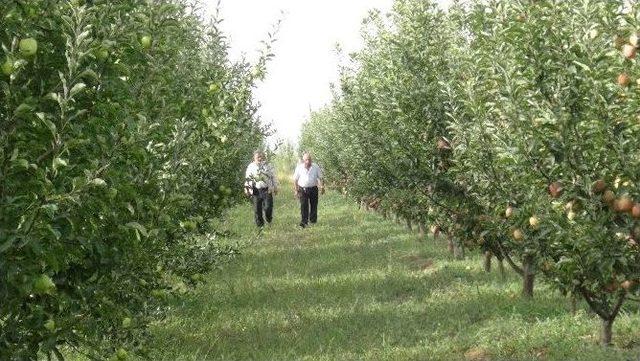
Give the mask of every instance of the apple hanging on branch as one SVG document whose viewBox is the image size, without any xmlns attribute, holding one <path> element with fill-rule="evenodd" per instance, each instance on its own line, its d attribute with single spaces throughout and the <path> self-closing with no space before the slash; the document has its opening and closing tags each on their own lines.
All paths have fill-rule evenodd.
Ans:
<svg viewBox="0 0 640 361">
<path fill-rule="evenodd" d="M 620 87 L 626 87 L 630 85 L 631 79 L 628 74 L 624 73 L 622 73 L 618 76 L 617 81 L 618 85 L 622 86 Z"/>
<path fill-rule="evenodd" d="M 625 58 L 630 60 L 635 58 L 636 56 L 636 47 L 632 45 L 628 44 L 625 44 L 623 47 L 622 52 Z"/>
<path fill-rule="evenodd" d="M 561 184 L 561 183 L 556 181 L 552 183 L 548 186 L 548 190 L 552 198 L 559 198 L 563 193 L 564 189 Z"/>
<path fill-rule="evenodd" d="M 607 185 L 605 181 L 601 179 L 598 179 L 592 186 L 592 192 L 595 194 L 600 194 L 607 190 Z"/>
</svg>

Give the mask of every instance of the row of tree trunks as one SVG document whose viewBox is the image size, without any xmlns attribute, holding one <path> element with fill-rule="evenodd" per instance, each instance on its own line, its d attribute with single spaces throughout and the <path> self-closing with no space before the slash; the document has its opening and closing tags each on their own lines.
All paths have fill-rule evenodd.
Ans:
<svg viewBox="0 0 640 361">
<path fill-rule="evenodd" d="M 521 268 L 517 265 L 507 256 L 509 263 L 516 272 L 522 276 L 522 296 L 527 299 L 533 298 L 536 272 L 535 267 L 535 258 L 528 256 L 523 258 Z M 416 224 L 420 239 L 425 239 L 427 231 L 425 224 L 421 222 L 414 222 L 409 218 L 401 216 L 395 213 L 391 213 L 391 218 L 386 211 L 381 211 L 371 208 L 362 201 L 358 208 L 369 212 L 376 211 L 386 220 L 390 218 L 398 225 L 402 224 L 403 219 L 407 230 L 412 231 Z M 601 344 L 606 346 L 611 345 L 612 339 L 612 327 L 619 310 L 619 305 L 605 316 L 601 313 L 599 313 L 601 320 L 601 331 L 600 340 Z M 491 251 L 486 251 L 483 255 L 483 270 L 489 274 L 492 270 L 492 262 L 494 257 L 496 258 L 498 269 L 503 280 L 505 277 L 505 269 L 503 259 L 496 257 Z M 465 255 L 465 251 L 463 247 L 451 237 L 447 235 L 447 247 L 449 252 L 453 255 L 455 259 L 464 259 Z M 570 294 L 570 310 L 574 315 L 578 307 L 578 299 L 576 295 Z M 592 311 L 595 307 L 590 304 Z M 439 237 L 434 235 L 434 239 Z"/>
</svg>

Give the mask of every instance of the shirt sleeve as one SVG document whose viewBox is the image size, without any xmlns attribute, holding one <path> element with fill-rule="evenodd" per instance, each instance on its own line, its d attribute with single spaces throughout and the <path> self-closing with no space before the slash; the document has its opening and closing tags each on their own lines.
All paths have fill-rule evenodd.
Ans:
<svg viewBox="0 0 640 361">
<path fill-rule="evenodd" d="M 300 167 L 297 165 L 294 172 L 293 179 L 294 182 L 297 182 L 300 176 L 299 171 Z"/>
</svg>

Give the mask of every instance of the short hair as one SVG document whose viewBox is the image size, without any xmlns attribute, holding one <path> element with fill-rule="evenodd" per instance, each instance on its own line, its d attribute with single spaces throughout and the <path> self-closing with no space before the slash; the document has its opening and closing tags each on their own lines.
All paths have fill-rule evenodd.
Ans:
<svg viewBox="0 0 640 361">
<path fill-rule="evenodd" d="M 257 151 L 254 151 L 253 155 L 254 157 L 260 155 L 264 157 L 265 155 L 265 153 L 264 152 L 260 150 L 255 150 Z"/>
<path fill-rule="evenodd" d="M 302 158 L 303 160 L 305 156 L 309 156 L 307 157 L 312 158 L 311 155 L 311 153 L 307 151 L 306 151 L 302 154 Z"/>
</svg>

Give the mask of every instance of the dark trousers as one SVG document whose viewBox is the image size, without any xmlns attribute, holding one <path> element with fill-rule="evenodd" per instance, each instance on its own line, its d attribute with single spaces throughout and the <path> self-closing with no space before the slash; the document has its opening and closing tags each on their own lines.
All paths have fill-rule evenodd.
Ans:
<svg viewBox="0 0 640 361">
<path fill-rule="evenodd" d="M 264 224 L 265 218 L 267 223 L 271 223 L 272 219 L 273 209 L 273 198 L 272 194 L 268 192 L 268 189 L 259 189 L 253 188 L 253 205 L 255 220 L 255 222 L 258 227 L 262 227 Z"/>
<path fill-rule="evenodd" d="M 301 225 L 308 225 L 308 223 L 317 223 L 318 188 L 317 185 L 316 187 L 310 187 L 306 188 L 300 187 L 301 218 Z"/>
</svg>

